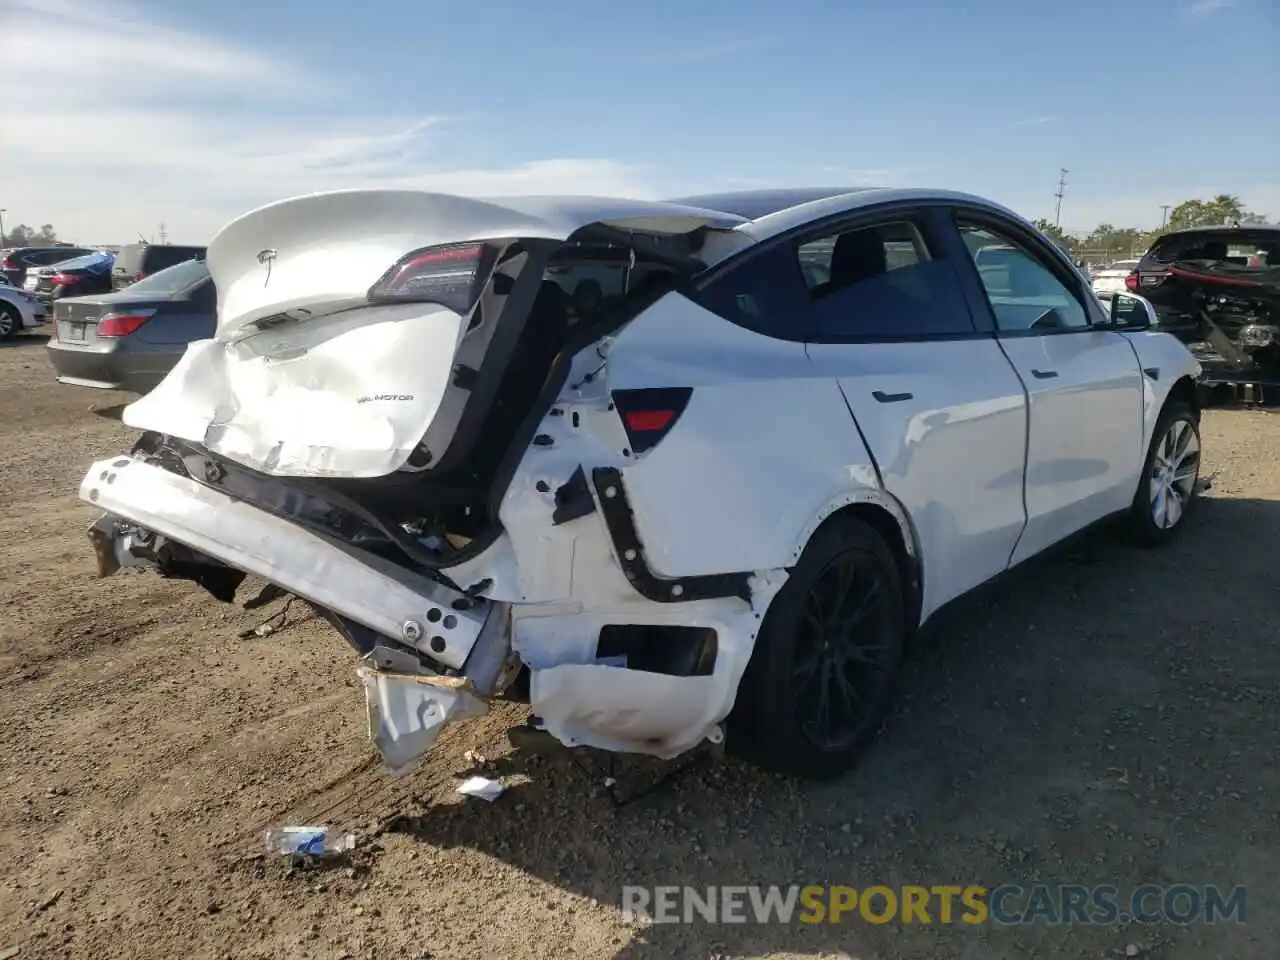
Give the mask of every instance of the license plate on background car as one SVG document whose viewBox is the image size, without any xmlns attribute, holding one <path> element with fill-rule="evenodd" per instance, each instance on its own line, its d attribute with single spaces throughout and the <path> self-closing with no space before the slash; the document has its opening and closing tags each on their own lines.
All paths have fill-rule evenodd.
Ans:
<svg viewBox="0 0 1280 960">
<path fill-rule="evenodd" d="M 38 281 L 37 277 L 32 276 L 25 278 L 23 288 L 26 290 L 33 290 L 36 288 Z"/>
<path fill-rule="evenodd" d="M 67 340 L 72 341 L 84 341 L 86 337 L 86 324 L 72 324 L 68 326 Z"/>
</svg>

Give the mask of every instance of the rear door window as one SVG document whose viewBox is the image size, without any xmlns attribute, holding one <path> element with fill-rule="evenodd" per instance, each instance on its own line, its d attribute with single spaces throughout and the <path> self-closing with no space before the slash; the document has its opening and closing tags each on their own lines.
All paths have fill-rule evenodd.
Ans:
<svg viewBox="0 0 1280 960">
<path fill-rule="evenodd" d="M 33 253 L 29 262 L 33 265 L 46 266 L 62 262 L 86 255 L 92 252 L 79 248 L 47 248 Z"/>
<path fill-rule="evenodd" d="M 704 306 L 740 325 L 782 339 L 827 342 L 888 341 L 961 336 L 975 333 L 969 310 L 951 264 L 927 240 L 922 220 L 906 215 L 888 222 L 804 236 L 793 242 L 779 242 L 745 259 L 711 281 L 698 298 Z"/>
<path fill-rule="evenodd" d="M 178 293 L 210 277 L 205 261 L 197 260 L 189 260 L 151 274 L 129 286 L 129 293 L 144 297 L 163 297 Z"/>
<path fill-rule="evenodd" d="M 800 262 L 818 265 L 805 276 L 811 306 L 814 340 L 896 340 L 972 334 L 974 329 L 962 291 L 949 264 L 934 257 L 918 224 L 909 218 L 837 233 L 801 243 L 796 251 Z"/>
</svg>

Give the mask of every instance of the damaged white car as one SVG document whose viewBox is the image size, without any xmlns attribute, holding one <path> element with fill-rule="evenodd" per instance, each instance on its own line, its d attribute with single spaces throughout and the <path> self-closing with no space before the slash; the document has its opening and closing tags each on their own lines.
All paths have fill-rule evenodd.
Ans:
<svg viewBox="0 0 1280 960">
<path fill-rule="evenodd" d="M 229 601 L 248 571 L 300 596 L 324 613 L 360 655 L 373 741 L 392 771 L 409 769 L 450 722 L 483 713 L 494 697 L 528 698 L 536 724 L 566 744 L 671 757 L 720 738 L 771 769 L 818 778 L 846 771 L 878 726 L 907 637 L 943 604 L 1098 520 L 1124 514 L 1144 542 L 1158 543 L 1180 529 L 1198 489 L 1197 362 L 1175 338 L 1151 330 L 1148 303 L 1120 294 L 1107 312 L 1060 250 L 1015 214 L 976 197 L 939 191 L 829 189 L 744 193 L 667 202 L 546 197 L 482 200 L 419 192 L 357 191 L 315 195 L 269 205 L 231 222 L 207 249 L 220 300 L 216 338 L 195 343 L 157 389 L 125 409 L 124 422 L 144 432 L 133 452 L 93 464 L 80 495 L 106 512 L 90 531 L 103 576 L 132 565 L 195 581 Z M 977 251 L 994 246 L 1010 251 L 995 268 L 974 263 Z"/>
</svg>

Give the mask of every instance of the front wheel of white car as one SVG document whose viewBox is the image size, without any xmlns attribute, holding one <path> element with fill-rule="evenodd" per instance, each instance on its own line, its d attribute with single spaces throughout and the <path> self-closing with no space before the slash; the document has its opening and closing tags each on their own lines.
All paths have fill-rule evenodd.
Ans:
<svg viewBox="0 0 1280 960">
<path fill-rule="evenodd" d="M 1201 459 L 1201 445 L 1198 416 L 1188 404 L 1176 401 L 1166 407 L 1157 423 L 1136 494 L 1130 509 L 1129 523 L 1135 539 L 1142 545 L 1153 546 L 1164 542 L 1181 530 L 1196 501 Z"/>
<path fill-rule="evenodd" d="M 811 779 L 829 779 L 848 771 L 876 733 L 891 698 L 905 639 L 904 599 L 900 573 L 892 550 L 874 527 L 854 517 L 838 517 L 823 525 L 814 535 L 764 618 L 730 723 L 729 745 L 746 759 L 774 772 Z"/>
</svg>

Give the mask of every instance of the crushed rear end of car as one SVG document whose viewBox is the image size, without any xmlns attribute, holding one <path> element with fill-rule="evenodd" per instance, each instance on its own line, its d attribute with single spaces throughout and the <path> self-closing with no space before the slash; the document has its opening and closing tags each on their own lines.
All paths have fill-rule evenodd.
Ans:
<svg viewBox="0 0 1280 960">
<path fill-rule="evenodd" d="M 698 255 L 709 234 L 739 225 L 742 219 L 679 205 L 583 198 L 526 198 L 488 201 L 401 191 L 343 191 L 273 204 L 233 221 L 209 245 L 208 263 L 220 296 L 216 337 L 194 343 L 159 386 L 126 409 L 123 422 L 145 432 L 133 452 L 91 465 L 80 496 L 106 511 L 90 531 L 102 576 L 135 565 L 199 583 L 221 600 L 230 600 L 246 574 L 254 574 L 309 602 L 333 623 L 360 656 L 372 740 L 392 772 L 409 769 L 450 722 L 484 712 L 489 701 L 528 683 L 528 696 L 542 727 L 564 742 L 670 757 L 716 735 L 746 660 L 732 639 L 760 614 L 747 591 L 663 608 L 646 596 L 636 550 L 617 550 L 617 530 L 631 521 L 609 471 L 636 445 L 600 378 L 611 334 L 704 266 Z"/>
</svg>

